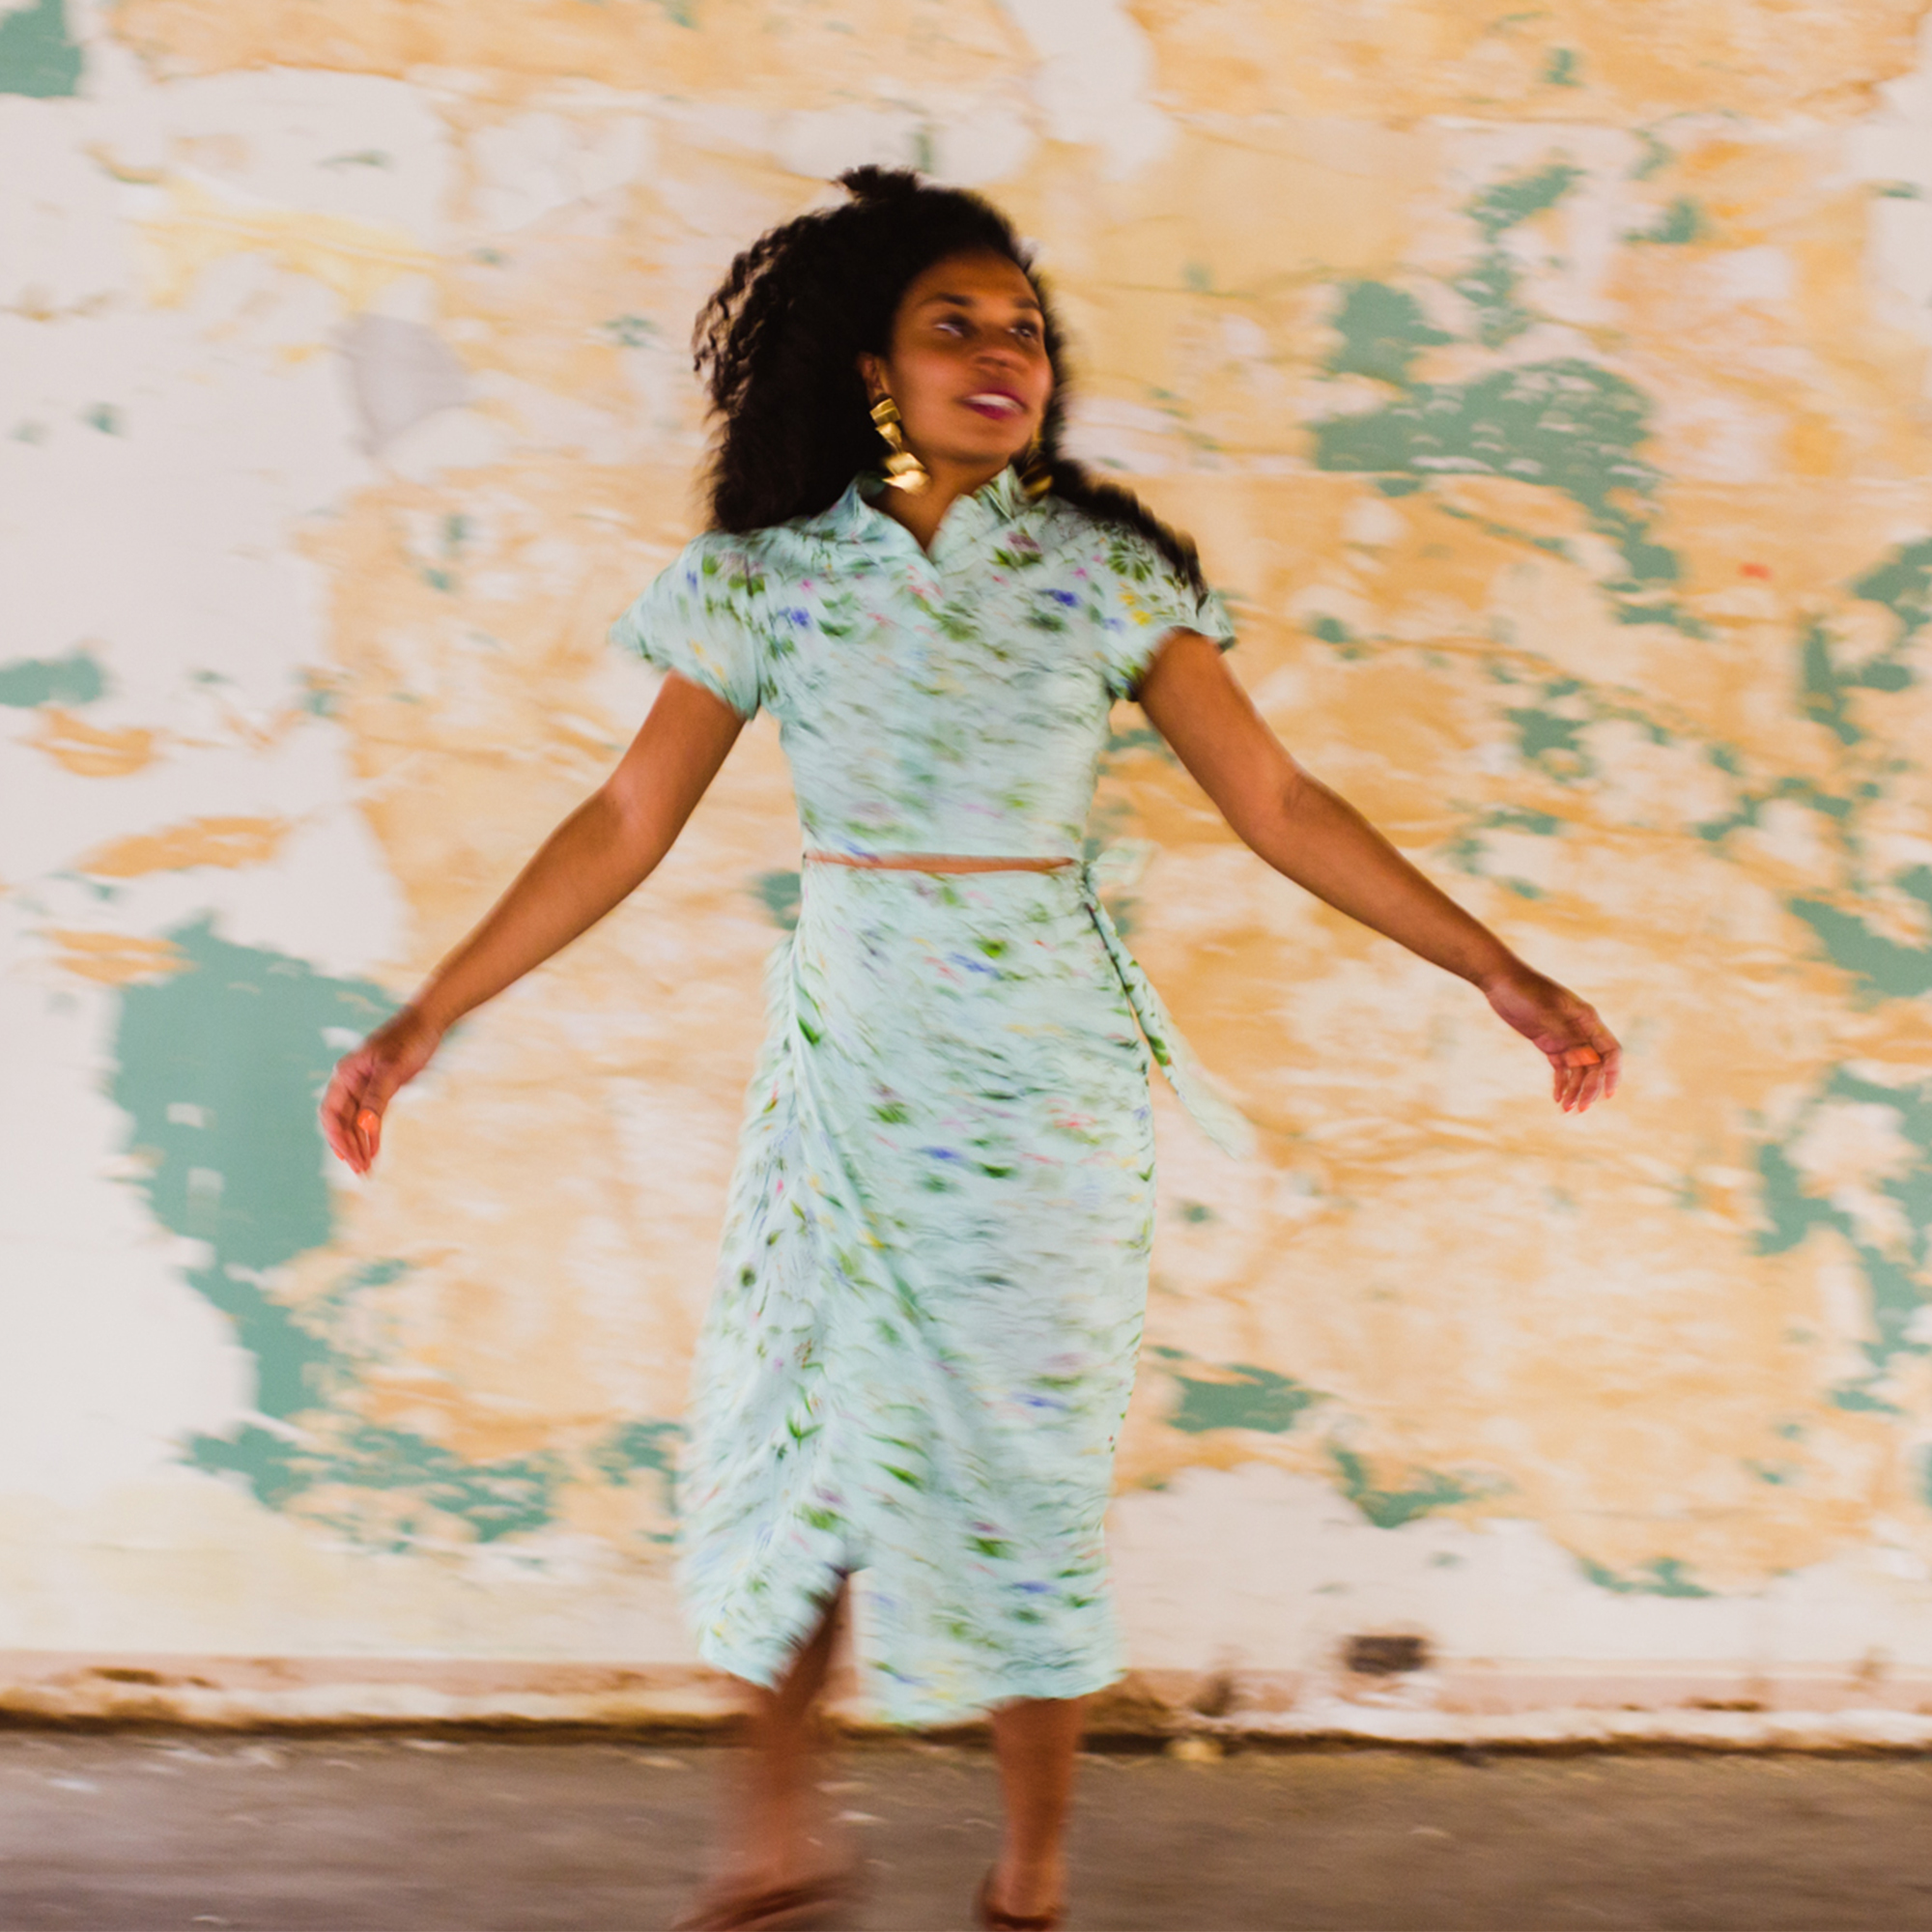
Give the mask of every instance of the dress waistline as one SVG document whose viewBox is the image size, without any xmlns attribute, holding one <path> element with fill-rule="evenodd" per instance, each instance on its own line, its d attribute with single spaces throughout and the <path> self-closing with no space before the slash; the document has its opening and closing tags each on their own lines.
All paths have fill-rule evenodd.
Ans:
<svg viewBox="0 0 1932 1932">
<path fill-rule="evenodd" d="M 803 852 L 806 860 L 869 869 L 909 869 L 943 872 L 1005 869 L 1043 870 L 1059 868 L 1080 863 L 1070 857 L 1045 858 L 1026 858 L 1001 855 L 962 855 L 916 853 L 895 853 L 863 855 L 835 853 L 813 849 Z"/>
<path fill-rule="evenodd" d="M 1083 904 L 1091 917 L 1151 1052 L 1189 1115 L 1217 1147 L 1236 1158 L 1250 1158 L 1256 1151 L 1253 1125 L 1220 1088 L 1176 1027 L 1162 998 L 1131 955 L 1100 895 L 1098 874 L 1106 859 L 1033 859 L 994 856 L 925 854 L 848 855 L 807 849 L 804 859 L 865 869 L 963 872 L 1001 870 L 1051 871 L 1068 869 L 1075 871 Z"/>
</svg>

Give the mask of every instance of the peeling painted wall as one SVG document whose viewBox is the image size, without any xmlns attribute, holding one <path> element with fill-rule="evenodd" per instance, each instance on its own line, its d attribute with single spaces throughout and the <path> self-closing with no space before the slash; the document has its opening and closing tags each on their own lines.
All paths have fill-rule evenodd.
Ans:
<svg viewBox="0 0 1932 1932">
<path fill-rule="evenodd" d="M 1592 997 L 1630 1046 L 1627 1094 L 1580 1120 L 1549 1108 L 1541 1063 L 1467 990 L 1312 901 L 1239 847 L 1132 710 L 1122 709 L 1094 829 L 1151 849 L 1119 913 L 1188 1034 L 1265 1129 L 1260 1158 L 1233 1167 L 1156 1092 L 1165 1207 L 1112 1533 L 1137 1665 L 1153 1693 L 1277 1714 L 1758 1703 L 1932 1711 L 1932 847 L 1922 750 L 1932 719 L 1932 52 L 1916 0 L 1660 0 L 1660 5 L 931 0 L 0 0 L 1 1017 L 7 1068 L 0 1320 L 0 1689 L 114 1658 L 357 1660 L 420 1682 L 473 1665 L 464 1708 L 512 1708 L 534 1669 L 624 1663 L 660 1688 L 696 1683 L 667 1576 L 688 1350 L 704 1302 L 767 949 L 796 901 L 796 822 L 769 721 L 751 729 L 671 859 L 627 908 L 461 1031 L 399 1109 L 376 1178 L 327 1165 L 311 1115 L 325 1070 L 464 930 L 636 729 L 655 679 L 606 647 L 606 623 L 692 531 L 703 427 L 683 344 L 731 253 L 862 158 L 911 162 L 994 194 L 1037 243 L 1076 341 L 1076 447 L 1193 532 L 1242 630 L 1233 664 L 1284 741 L 1528 957 Z M 1345 1668 L 1351 1636 L 1414 1634 L 1430 1665 L 1394 1690 Z"/>
</svg>

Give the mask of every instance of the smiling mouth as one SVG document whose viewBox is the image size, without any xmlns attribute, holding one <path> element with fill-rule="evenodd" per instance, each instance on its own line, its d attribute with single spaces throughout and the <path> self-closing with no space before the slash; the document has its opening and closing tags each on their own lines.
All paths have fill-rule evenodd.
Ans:
<svg viewBox="0 0 1932 1932">
<path fill-rule="evenodd" d="M 960 400 L 964 406 L 990 419 L 1007 420 L 1024 413 L 1024 405 L 1016 398 L 997 392 L 980 392 Z"/>
</svg>

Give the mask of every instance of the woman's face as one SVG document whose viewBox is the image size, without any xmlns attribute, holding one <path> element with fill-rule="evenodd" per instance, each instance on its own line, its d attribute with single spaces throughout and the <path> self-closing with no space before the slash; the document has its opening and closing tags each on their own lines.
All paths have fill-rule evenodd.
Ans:
<svg viewBox="0 0 1932 1932">
<path fill-rule="evenodd" d="M 890 355 L 859 357 L 870 402 L 889 392 L 898 405 L 905 441 L 925 465 L 993 472 L 1023 449 L 1041 424 L 1053 389 L 1053 374 L 1044 346 L 1042 310 L 1033 286 L 1020 267 L 998 253 L 976 253 L 950 256 L 924 270 L 904 291 L 895 317 Z"/>
</svg>

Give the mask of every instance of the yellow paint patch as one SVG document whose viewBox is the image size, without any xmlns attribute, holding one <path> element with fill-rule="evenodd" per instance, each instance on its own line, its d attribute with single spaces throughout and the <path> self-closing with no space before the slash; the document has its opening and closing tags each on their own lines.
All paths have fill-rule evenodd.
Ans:
<svg viewBox="0 0 1932 1932">
<path fill-rule="evenodd" d="M 115 12 L 115 34 L 172 70 L 210 73 L 270 65 L 406 76 L 429 69 L 480 73 L 511 93 L 522 83 L 593 76 L 604 86 L 696 96 L 726 94 L 790 106 L 811 82 L 850 89 L 855 69 L 872 47 L 891 46 L 893 79 L 901 86 L 936 80 L 956 86 L 1017 52 L 1017 35 L 991 0 L 850 0 L 835 9 L 774 7 L 765 0 L 702 0 L 702 4 L 590 7 L 572 0 L 257 0 L 239 10 L 214 0 L 131 0 Z"/>
<path fill-rule="evenodd" d="M 146 767 L 156 756 L 156 732 L 142 727 L 106 728 L 96 726 L 56 706 L 42 707 L 38 734 L 28 741 L 74 775 L 93 778 L 128 776 Z"/>
<path fill-rule="evenodd" d="M 51 929 L 46 936 L 63 950 L 56 962 L 64 971 L 99 983 L 118 986 L 169 974 L 182 969 L 180 951 L 169 941 L 137 935 L 93 932 L 74 929 Z"/>
<path fill-rule="evenodd" d="M 290 829 L 287 821 L 272 818 L 206 817 L 118 841 L 78 862 L 76 869 L 99 877 L 130 878 L 150 873 L 207 866 L 234 868 L 268 863 L 275 857 Z"/>
<path fill-rule="evenodd" d="M 149 301 L 165 307 L 184 300 L 198 274 L 213 263 L 235 254 L 265 253 L 293 272 L 308 275 L 333 289 L 350 311 L 364 309 L 381 290 L 405 275 L 436 273 L 440 262 L 404 231 L 304 211 L 267 208 L 220 196 L 198 183 L 176 181 L 170 185 L 169 210 L 140 224 Z"/>
</svg>

